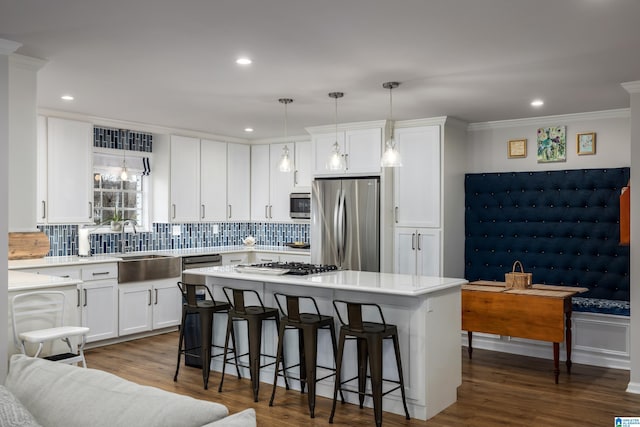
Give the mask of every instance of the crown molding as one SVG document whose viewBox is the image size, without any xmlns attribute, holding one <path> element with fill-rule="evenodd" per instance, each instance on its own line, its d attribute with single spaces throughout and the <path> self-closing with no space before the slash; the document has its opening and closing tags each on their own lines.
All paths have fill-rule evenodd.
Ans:
<svg viewBox="0 0 640 427">
<path fill-rule="evenodd" d="M 282 143 L 290 143 L 310 141 L 310 136 L 307 134 L 303 135 L 297 135 L 284 137 L 284 136 L 280 137 L 276 137 L 256 139 L 250 140 L 250 143 L 257 145 L 263 144 Z M 334 128 L 335 131 L 335 125 Z"/>
<path fill-rule="evenodd" d="M 640 81 L 634 81 L 630 82 L 626 82 L 621 84 L 621 85 L 627 92 L 632 93 L 640 93 Z"/>
<path fill-rule="evenodd" d="M 11 64 L 18 67 L 29 70 L 36 71 L 40 70 L 44 66 L 46 65 L 48 61 L 42 59 L 31 57 L 26 56 L 14 53 L 9 56 Z"/>
<path fill-rule="evenodd" d="M 339 123 L 337 126 L 338 131 L 352 130 L 367 129 L 379 127 L 384 129 L 388 120 L 379 120 L 377 121 L 358 122 L 346 123 Z M 336 131 L 336 123 L 329 125 L 318 126 L 308 127 L 304 128 L 308 133 L 312 134 L 316 134 L 331 133 Z"/>
<path fill-rule="evenodd" d="M 0 39 L 0 55 L 8 55 L 13 54 L 16 50 L 22 46 L 22 43 L 20 43 L 13 41 L 5 39 Z"/>
<path fill-rule="evenodd" d="M 483 130 L 505 128 L 540 125 L 547 125 L 551 122 L 569 122 L 589 120 L 620 118 L 630 118 L 630 108 L 624 108 L 622 109 L 606 110 L 602 111 L 556 115 L 498 121 L 472 123 L 468 125 L 467 129 L 469 132 Z"/>
</svg>

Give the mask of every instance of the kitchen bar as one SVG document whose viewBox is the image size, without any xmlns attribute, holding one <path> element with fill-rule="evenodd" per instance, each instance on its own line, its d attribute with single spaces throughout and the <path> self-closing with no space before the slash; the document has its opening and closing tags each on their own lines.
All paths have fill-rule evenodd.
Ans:
<svg viewBox="0 0 640 427">
<path fill-rule="evenodd" d="M 398 325 L 400 344 L 409 412 L 413 418 L 427 420 L 457 401 L 457 387 L 461 384 L 460 319 L 460 287 L 467 282 L 463 279 L 343 270 L 307 275 L 280 275 L 240 272 L 233 265 L 185 270 L 191 274 L 206 276 L 206 281 L 216 300 L 225 300 L 222 286 L 256 290 L 268 306 L 276 306 L 273 295 L 277 292 L 315 297 L 321 313 L 334 316 L 332 301 L 336 299 L 380 304 L 387 323 Z M 263 333 L 263 351 L 267 354 L 276 354 L 276 327 L 266 324 Z M 345 349 L 343 368 L 343 379 L 355 375 L 355 349 L 348 344 Z M 384 410 L 404 415 L 399 392 L 394 392 L 383 400 Z M 384 347 L 384 377 L 396 376 L 393 348 Z M 213 342 L 221 346 L 224 342 L 226 323 L 218 321 L 214 323 Z M 317 394 L 331 398 L 333 394 L 333 379 L 327 379 L 318 383 Z M 298 348 L 296 340 L 289 340 L 284 354 L 293 361 L 297 360 Z M 333 366 L 331 351 L 318 354 L 318 365 Z M 261 381 L 267 383 L 273 382 L 273 368 L 269 367 L 261 370 Z M 320 334 L 318 348 L 330 349 L 329 337 Z M 221 371 L 221 361 L 213 359 L 212 369 Z M 357 403 L 357 397 L 348 395 L 344 396 L 349 403 Z M 240 349 L 243 353 L 246 342 L 239 340 Z M 364 405 L 372 406 L 371 398 L 367 398 Z M 299 389 L 295 382 L 291 387 Z"/>
</svg>

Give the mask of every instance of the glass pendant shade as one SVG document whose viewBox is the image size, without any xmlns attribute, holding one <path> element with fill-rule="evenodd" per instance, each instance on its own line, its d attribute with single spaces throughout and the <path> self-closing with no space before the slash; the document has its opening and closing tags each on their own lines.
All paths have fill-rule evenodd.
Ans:
<svg viewBox="0 0 640 427">
<path fill-rule="evenodd" d="M 381 159 L 381 167 L 402 167 L 402 162 L 400 154 L 396 148 L 395 138 L 391 137 L 386 143 L 385 150 Z"/>
<path fill-rule="evenodd" d="M 285 144 L 282 151 L 282 155 L 279 164 L 279 171 L 282 172 L 291 172 L 292 168 L 291 165 L 291 161 L 289 155 L 289 150 L 287 146 Z"/>
<path fill-rule="evenodd" d="M 329 157 L 326 167 L 327 169 L 336 171 L 345 169 L 344 156 L 340 152 L 340 148 L 337 140 L 333 145 L 333 149 Z"/>
<path fill-rule="evenodd" d="M 120 175 L 122 181 L 124 181 L 128 180 L 128 171 L 126 165 L 126 161 L 123 161 L 123 165 L 121 174 Z"/>
</svg>

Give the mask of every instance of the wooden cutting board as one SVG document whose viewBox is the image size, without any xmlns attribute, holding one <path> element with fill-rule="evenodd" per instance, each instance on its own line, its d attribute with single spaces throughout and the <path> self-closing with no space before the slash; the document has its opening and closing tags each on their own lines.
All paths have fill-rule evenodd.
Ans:
<svg viewBox="0 0 640 427">
<path fill-rule="evenodd" d="M 42 232 L 9 232 L 8 251 L 8 259 L 11 260 L 32 259 L 45 257 L 50 252 L 50 243 L 47 235 Z"/>
</svg>

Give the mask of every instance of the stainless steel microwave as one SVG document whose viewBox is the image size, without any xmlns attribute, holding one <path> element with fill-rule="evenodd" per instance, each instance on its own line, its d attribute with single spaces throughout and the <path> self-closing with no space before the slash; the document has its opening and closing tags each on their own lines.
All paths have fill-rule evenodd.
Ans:
<svg viewBox="0 0 640 427">
<path fill-rule="evenodd" d="M 311 197 L 310 193 L 290 193 L 290 217 L 293 219 L 310 219 L 311 203 Z"/>
</svg>

